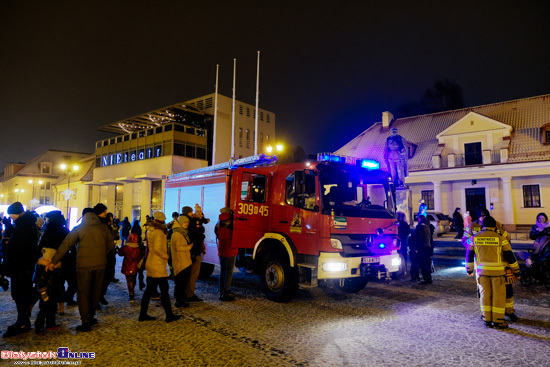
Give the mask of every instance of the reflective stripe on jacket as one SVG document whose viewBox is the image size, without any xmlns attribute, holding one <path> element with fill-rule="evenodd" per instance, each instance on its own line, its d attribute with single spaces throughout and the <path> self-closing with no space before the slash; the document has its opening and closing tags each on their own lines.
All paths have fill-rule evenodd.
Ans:
<svg viewBox="0 0 550 367">
<path fill-rule="evenodd" d="M 467 248 L 466 257 L 466 269 L 468 273 L 474 272 L 474 256 L 477 263 L 477 274 L 487 276 L 501 276 L 505 275 L 505 271 L 506 261 L 514 273 L 519 273 L 519 266 L 512 251 L 510 243 L 507 239 L 496 232 L 495 228 L 483 228 L 483 230 L 473 236 L 472 244 Z"/>
</svg>

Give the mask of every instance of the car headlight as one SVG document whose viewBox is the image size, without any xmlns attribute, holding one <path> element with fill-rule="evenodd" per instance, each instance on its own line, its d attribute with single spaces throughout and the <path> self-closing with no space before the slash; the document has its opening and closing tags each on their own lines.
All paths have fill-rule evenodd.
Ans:
<svg viewBox="0 0 550 367">
<path fill-rule="evenodd" d="M 346 270 L 347 268 L 347 263 L 343 262 L 326 262 L 328 263 L 323 263 L 322 266 L 323 271 L 328 272 L 341 272 Z"/>
<path fill-rule="evenodd" d="M 401 264 L 401 260 L 398 256 L 397 258 L 393 258 L 391 262 L 391 265 L 394 266 L 400 266 Z"/>
<path fill-rule="evenodd" d="M 341 241 L 337 239 L 332 239 L 331 237 L 331 246 L 336 249 L 343 249 L 343 247 Z"/>
</svg>

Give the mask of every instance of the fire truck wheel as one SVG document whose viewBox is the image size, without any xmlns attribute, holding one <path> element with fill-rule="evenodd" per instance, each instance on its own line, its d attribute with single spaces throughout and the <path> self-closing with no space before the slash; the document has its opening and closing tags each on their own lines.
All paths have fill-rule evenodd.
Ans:
<svg viewBox="0 0 550 367">
<path fill-rule="evenodd" d="M 298 288 L 296 273 L 296 269 L 294 269 L 290 266 L 288 256 L 276 251 L 270 251 L 265 257 L 263 263 L 261 275 L 263 290 L 267 297 L 269 299 L 276 302 L 288 302 L 296 295 Z"/>
<path fill-rule="evenodd" d="M 360 291 L 365 287 L 368 282 L 368 280 L 364 278 L 350 278 L 346 279 L 335 279 L 334 282 L 335 286 L 340 290 L 347 293 L 356 293 Z"/>
<path fill-rule="evenodd" d="M 199 278 L 204 279 L 208 279 L 212 274 L 216 265 L 213 264 L 202 262 L 199 274 Z"/>
</svg>

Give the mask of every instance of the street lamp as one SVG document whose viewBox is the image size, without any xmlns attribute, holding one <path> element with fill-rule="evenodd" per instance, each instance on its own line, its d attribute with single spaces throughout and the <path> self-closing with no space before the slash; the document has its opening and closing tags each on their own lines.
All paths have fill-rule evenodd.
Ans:
<svg viewBox="0 0 550 367">
<path fill-rule="evenodd" d="M 59 165 L 61 169 L 67 176 L 67 189 L 60 193 L 64 196 L 64 198 L 67 203 L 66 216 L 67 214 L 67 223 L 70 223 L 69 219 L 70 215 L 69 210 L 69 204 L 70 198 L 76 194 L 75 191 L 71 190 L 70 187 L 70 179 L 71 175 L 75 175 L 78 171 L 80 167 L 76 164 L 73 164 L 71 168 L 67 165 L 67 164 L 63 163 Z"/>
<path fill-rule="evenodd" d="M 281 153 L 284 149 L 283 145 L 281 143 L 277 143 L 275 146 L 275 149 L 277 153 Z M 268 145 L 266 148 L 266 152 L 270 154 L 272 153 L 274 149 L 273 148 L 271 145 Z"/>
</svg>

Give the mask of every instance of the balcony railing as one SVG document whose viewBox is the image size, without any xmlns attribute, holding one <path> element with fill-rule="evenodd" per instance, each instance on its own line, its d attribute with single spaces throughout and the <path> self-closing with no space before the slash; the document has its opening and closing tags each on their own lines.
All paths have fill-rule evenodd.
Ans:
<svg viewBox="0 0 550 367">
<path fill-rule="evenodd" d="M 455 162 L 454 167 L 458 167 L 472 166 L 486 164 L 496 164 L 501 163 L 501 157 L 500 150 L 494 150 L 490 152 L 490 162 L 478 163 L 470 164 L 466 164 L 466 159 L 465 154 L 454 154 L 454 160 Z M 449 155 L 441 155 L 441 168 L 453 167 L 449 165 Z M 481 158 L 483 162 L 483 155 L 482 153 Z M 473 160 L 479 162 L 479 160 Z"/>
</svg>

